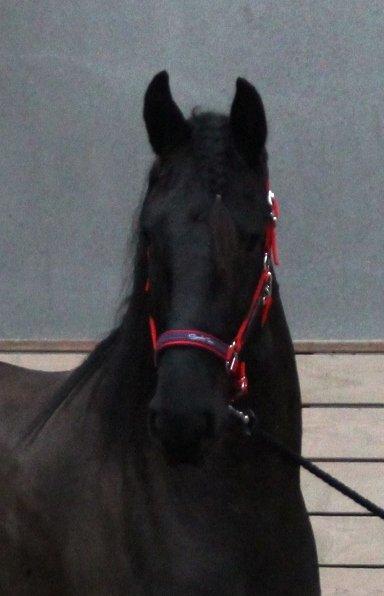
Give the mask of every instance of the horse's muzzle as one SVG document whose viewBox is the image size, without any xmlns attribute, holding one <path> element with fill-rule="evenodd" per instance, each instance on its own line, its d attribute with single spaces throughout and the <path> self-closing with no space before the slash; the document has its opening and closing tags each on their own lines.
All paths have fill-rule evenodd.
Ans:
<svg viewBox="0 0 384 596">
<path fill-rule="evenodd" d="M 197 464 L 202 463 L 204 455 L 215 436 L 215 430 L 214 415 L 204 410 L 184 413 L 179 412 L 177 413 L 169 411 L 152 406 L 149 415 L 149 427 L 152 438 L 161 446 L 168 462 L 175 464 L 182 463 Z"/>
</svg>

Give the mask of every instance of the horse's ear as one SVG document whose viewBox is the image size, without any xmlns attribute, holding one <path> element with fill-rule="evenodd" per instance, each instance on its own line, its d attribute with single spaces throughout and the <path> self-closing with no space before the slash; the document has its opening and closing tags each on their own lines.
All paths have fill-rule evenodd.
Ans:
<svg viewBox="0 0 384 596">
<path fill-rule="evenodd" d="M 236 84 L 236 93 L 232 105 L 230 115 L 230 123 L 235 143 L 238 150 L 252 165 L 255 162 L 266 142 L 267 134 L 267 123 L 263 103 L 259 94 L 253 85 L 243 78 L 238 78 Z"/>
<path fill-rule="evenodd" d="M 150 142 L 156 154 L 160 156 L 166 152 L 184 143 L 190 136 L 190 129 L 188 124 L 181 111 L 173 100 L 170 90 L 168 73 L 165 71 L 161 71 L 152 80 L 147 89 L 144 100 L 144 107 L 143 114 Z"/>
</svg>

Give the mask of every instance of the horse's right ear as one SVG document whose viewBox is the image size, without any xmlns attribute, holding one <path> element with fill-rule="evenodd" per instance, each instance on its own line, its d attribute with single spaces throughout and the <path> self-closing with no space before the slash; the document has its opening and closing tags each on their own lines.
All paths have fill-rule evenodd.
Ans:
<svg viewBox="0 0 384 596">
<path fill-rule="evenodd" d="M 257 162 L 258 157 L 265 144 L 267 136 L 267 123 L 263 103 L 261 98 L 255 87 L 246 80 L 242 78 L 238 78 L 236 84 L 236 93 L 232 105 L 230 115 L 230 123 L 235 142 L 240 153 L 249 161 L 251 165 Z"/>
<path fill-rule="evenodd" d="M 143 114 L 150 142 L 156 154 L 160 156 L 166 152 L 184 143 L 190 136 L 190 128 L 181 111 L 173 100 L 170 90 L 168 73 L 165 71 L 160 71 L 152 80 L 147 89 L 144 100 L 144 107 Z"/>
</svg>

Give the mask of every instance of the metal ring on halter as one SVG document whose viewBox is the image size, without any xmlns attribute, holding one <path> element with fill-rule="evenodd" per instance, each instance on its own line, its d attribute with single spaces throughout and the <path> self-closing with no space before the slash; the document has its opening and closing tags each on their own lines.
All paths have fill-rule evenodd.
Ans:
<svg viewBox="0 0 384 596">
<path fill-rule="evenodd" d="M 272 294 L 272 289 L 273 279 L 272 272 L 268 270 L 268 278 L 263 289 L 262 302 L 264 305 L 267 300 Z"/>
<path fill-rule="evenodd" d="M 230 405 L 228 407 L 230 414 L 239 420 L 243 425 L 244 431 L 246 435 L 251 436 L 253 433 L 257 424 L 257 418 L 255 413 L 252 409 L 240 410 Z"/>
</svg>

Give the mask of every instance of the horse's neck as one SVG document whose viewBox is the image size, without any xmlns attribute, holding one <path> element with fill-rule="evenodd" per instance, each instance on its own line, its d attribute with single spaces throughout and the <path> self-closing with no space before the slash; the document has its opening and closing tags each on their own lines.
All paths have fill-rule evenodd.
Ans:
<svg viewBox="0 0 384 596">
<path fill-rule="evenodd" d="M 256 411 L 260 422 L 263 428 L 294 449 L 299 450 L 301 446 L 301 407 L 300 392 L 293 345 L 277 287 L 267 324 L 261 332 L 260 336 L 254 338 L 249 351 L 248 364 L 248 371 L 250 387 L 250 400 Z"/>
</svg>

